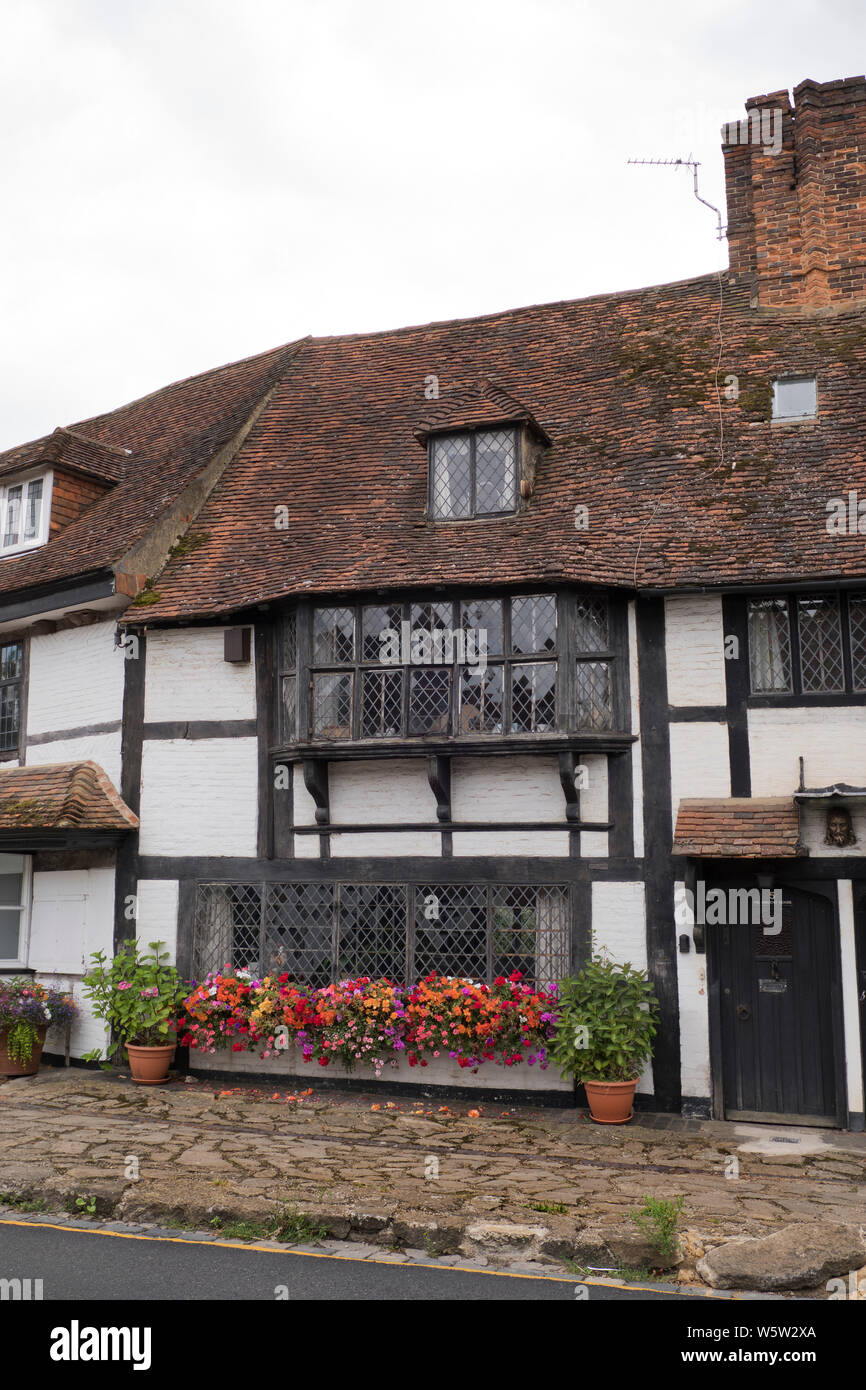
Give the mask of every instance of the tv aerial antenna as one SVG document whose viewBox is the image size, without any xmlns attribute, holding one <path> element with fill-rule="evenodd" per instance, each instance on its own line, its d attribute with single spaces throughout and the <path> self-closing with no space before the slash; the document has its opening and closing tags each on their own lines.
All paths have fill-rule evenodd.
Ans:
<svg viewBox="0 0 866 1390">
<path fill-rule="evenodd" d="M 631 165 L 658 167 L 678 167 L 691 169 L 693 177 L 693 191 L 695 199 L 716 214 L 717 224 L 716 238 L 720 241 L 724 239 L 727 229 L 723 224 L 720 210 L 700 195 L 698 181 L 699 161 L 692 159 L 691 152 L 687 158 L 655 159 L 630 159 L 626 162 Z M 717 326 L 719 348 L 715 376 L 715 385 L 719 422 L 719 433 L 718 446 L 719 460 L 722 470 L 726 469 L 722 396 L 719 384 L 719 376 L 724 348 L 722 328 L 723 294 L 723 281 L 721 269 L 718 273 L 719 293 L 719 304 Z M 635 581 L 636 583 L 638 558 L 640 547 L 640 540 L 635 561 Z M 734 462 L 730 465 L 732 473 L 736 468 L 738 463 Z"/>
<path fill-rule="evenodd" d="M 716 206 L 710 203 L 700 195 L 698 185 L 698 170 L 701 163 L 692 159 L 690 154 L 689 158 L 659 159 L 630 159 L 626 162 L 631 165 L 662 167 L 676 167 L 691 168 L 693 175 L 693 191 L 696 199 L 715 213 L 717 218 L 717 240 L 724 239 L 726 229 L 723 225 L 720 211 Z"/>
</svg>

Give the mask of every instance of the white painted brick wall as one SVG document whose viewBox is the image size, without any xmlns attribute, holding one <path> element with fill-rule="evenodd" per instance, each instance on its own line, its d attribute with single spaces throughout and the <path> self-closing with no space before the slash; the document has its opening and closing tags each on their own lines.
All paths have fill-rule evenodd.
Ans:
<svg viewBox="0 0 866 1390">
<path fill-rule="evenodd" d="M 38 636 L 31 638 L 27 710 L 27 736 L 121 719 L 122 711 L 125 660 L 123 650 L 114 646 L 115 620 Z"/>
<path fill-rule="evenodd" d="M 428 781 L 426 759 L 396 759 L 332 763 L 329 772 L 331 819 L 333 825 L 352 823 L 421 823 L 436 821 L 436 801 Z"/>
<path fill-rule="evenodd" d="M 168 951 L 172 962 L 176 962 L 177 942 L 179 885 L 177 880 L 147 880 L 139 879 L 137 886 L 138 914 L 136 922 L 136 935 L 145 950 L 153 940 L 164 942 L 162 949 Z"/>
<path fill-rule="evenodd" d="M 254 652 L 249 663 L 229 663 L 224 660 L 224 628 L 204 629 L 156 630 L 148 634 L 146 661 L 145 720 L 151 722 L 186 720 L 251 719 L 256 716 Z"/>
<path fill-rule="evenodd" d="M 29 964 L 42 982 L 67 991 L 71 989 L 81 1009 L 72 1030 L 71 1055 L 77 1057 L 104 1043 L 104 1026 L 93 1017 L 81 989 L 81 977 L 89 965 L 91 954 L 102 949 L 109 958 L 113 948 L 114 906 L 114 867 L 85 870 L 38 872 L 33 875 L 33 898 L 30 932 Z M 49 1052 L 63 1053 L 66 1034 L 55 1029 L 49 1032 L 45 1047 Z"/>
<path fill-rule="evenodd" d="M 806 786 L 819 787 L 840 781 L 859 786 L 866 786 L 866 707 L 855 707 L 800 709 L 750 709 L 748 715 L 752 796 L 792 795 L 799 783 L 798 757 L 804 756 Z"/>
<path fill-rule="evenodd" d="M 197 740 L 145 740 L 142 760 L 140 853 L 145 854 L 255 856 L 257 848 L 257 742 L 253 737 Z"/>
<path fill-rule="evenodd" d="M 643 881 L 597 881 L 592 883 L 592 929 L 594 950 L 605 948 L 614 959 L 621 964 L 629 961 L 636 969 L 645 969 L 647 965 L 645 891 Z"/>
<path fill-rule="evenodd" d="M 440 857 L 441 851 L 441 836 L 435 832 L 382 832 L 376 833 L 335 834 L 331 836 L 331 857 L 360 858 L 367 856 L 381 857 L 408 856 Z M 318 837 L 296 836 L 296 844 L 303 840 L 311 840 L 318 847 Z"/>
<path fill-rule="evenodd" d="M 320 854 L 320 840 L 318 835 L 295 835 L 294 840 L 294 849 L 295 857 L 299 859 L 318 859 Z"/>
<path fill-rule="evenodd" d="M 53 740 L 47 743 L 29 746 L 27 750 L 27 765 L 40 765 L 82 760 L 94 760 L 105 772 L 117 791 L 120 787 L 121 765 L 121 734 L 119 730 L 114 733 L 86 736 L 76 739 Z"/>
<path fill-rule="evenodd" d="M 606 821 L 609 817 L 608 756 L 586 754 L 580 758 L 580 764 L 586 768 L 588 786 L 579 791 L 580 820 Z M 606 857 L 609 852 L 609 832 L 581 831 L 580 836 L 580 853 L 582 857 Z"/>
<path fill-rule="evenodd" d="M 569 856 L 569 832 L 547 831 L 510 831 L 499 831 L 453 832 L 453 856 L 460 857 L 477 855 L 488 856 Z"/>
<path fill-rule="evenodd" d="M 520 756 L 497 758 L 455 758 L 452 765 L 452 808 L 454 821 L 534 821 L 565 820 L 565 801 L 558 773 L 556 758 Z"/>
<path fill-rule="evenodd" d="M 681 722 L 670 724 L 671 782 L 672 810 L 674 826 L 680 799 L 685 798 L 717 798 L 730 796 L 730 756 L 727 723 Z"/>
<path fill-rule="evenodd" d="M 305 786 L 301 768 L 297 763 L 290 766 L 290 773 L 292 780 L 293 812 L 294 825 L 315 825 L 315 802 Z M 301 837 L 295 842 L 297 843 L 309 837 Z"/>
<path fill-rule="evenodd" d="M 711 1090 L 706 954 L 696 954 L 693 943 L 689 953 L 676 952 L 681 1045 L 681 1087 L 684 1096 L 710 1098 Z M 673 928 L 678 939 L 680 934 L 692 935 L 693 914 L 685 898 L 685 884 L 679 880 L 675 885 L 675 919 Z"/>
<path fill-rule="evenodd" d="M 592 885 L 592 939 L 594 952 L 606 948 L 610 956 L 620 964 L 630 963 L 635 969 L 647 969 L 645 888 L 643 882 L 596 881 Z M 638 1083 L 638 1092 L 642 1094 L 654 1094 L 651 1061 L 645 1069 Z"/>
<path fill-rule="evenodd" d="M 665 598 L 665 630 L 668 694 L 669 703 L 675 706 L 724 705 L 726 701 L 723 622 L 721 597 L 716 595 L 685 595 Z"/>
</svg>

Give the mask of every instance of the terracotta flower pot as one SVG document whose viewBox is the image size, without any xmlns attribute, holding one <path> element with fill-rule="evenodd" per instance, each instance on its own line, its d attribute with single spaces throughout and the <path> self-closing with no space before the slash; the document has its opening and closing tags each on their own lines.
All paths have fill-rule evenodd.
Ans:
<svg viewBox="0 0 866 1390">
<path fill-rule="evenodd" d="M 621 1124 L 631 1120 L 633 1113 L 633 1103 L 638 1077 L 631 1081 L 619 1082 L 583 1081 L 592 1119 L 598 1123 L 611 1124 Z"/>
<path fill-rule="evenodd" d="M 145 1046 L 139 1045 L 126 1045 L 133 1080 L 140 1084 L 158 1084 L 167 1079 L 170 1065 L 175 1049 L 175 1043 L 168 1045 Z"/>
<path fill-rule="evenodd" d="M 0 1075 L 11 1076 L 25 1076 L 37 1074 L 40 1066 L 41 1058 L 47 1032 L 47 1027 L 39 1027 L 37 1031 L 37 1038 L 33 1045 L 32 1053 L 29 1061 L 22 1063 L 13 1058 L 9 1053 L 7 1047 L 7 1031 L 0 1032 Z"/>
</svg>

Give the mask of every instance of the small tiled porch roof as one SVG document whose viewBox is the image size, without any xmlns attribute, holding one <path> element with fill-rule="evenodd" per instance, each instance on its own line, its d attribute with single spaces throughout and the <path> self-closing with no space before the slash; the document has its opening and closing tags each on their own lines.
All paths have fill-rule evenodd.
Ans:
<svg viewBox="0 0 866 1390">
<path fill-rule="evenodd" d="M 6 768 L 0 770 L 0 832 L 29 830 L 130 831 L 137 829 L 139 820 L 121 798 L 103 769 L 93 760 Z"/>
<path fill-rule="evenodd" d="M 780 858 L 795 857 L 805 853 L 799 841 L 799 815 L 793 797 L 764 798 L 685 799 L 680 801 L 672 850 L 673 854 L 705 858 Z"/>
</svg>

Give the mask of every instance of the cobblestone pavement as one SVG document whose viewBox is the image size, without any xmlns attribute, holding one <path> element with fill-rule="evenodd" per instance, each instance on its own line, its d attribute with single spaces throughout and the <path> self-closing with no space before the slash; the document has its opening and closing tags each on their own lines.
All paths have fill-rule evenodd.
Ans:
<svg viewBox="0 0 866 1390">
<path fill-rule="evenodd" d="M 74 1207 L 76 1197 L 95 1198 L 100 1217 L 184 1226 L 261 1218 L 286 1203 L 309 1215 L 335 1237 L 446 1256 L 466 1251 L 496 1258 L 497 1247 L 528 1260 L 566 1259 L 595 1267 L 640 1263 L 639 1234 L 627 1216 L 647 1196 L 685 1196 L 682 1278 L 687 1280 L 701 1252 L 735 1235 L 763 1235 L 791 1222 L 818 1221 L 859 1225 L 866 1220 L 866 1136 L 811 1130 L 780 1130 L 718 1122 L 665 1122 L 654 1116 L 618 1128 L 597 1126 L 576 1110 L 506 1109 L 473 1100 L 444 1104 L 381 1095 L 274 1091 L 179 1079 L 161 1087 L 137 1087 L 123 1074 L 45 1068 L 36 1076 L 0 1084 L 0 1201 L 31 1194 L 51 1208 Z"/>
</svg>

